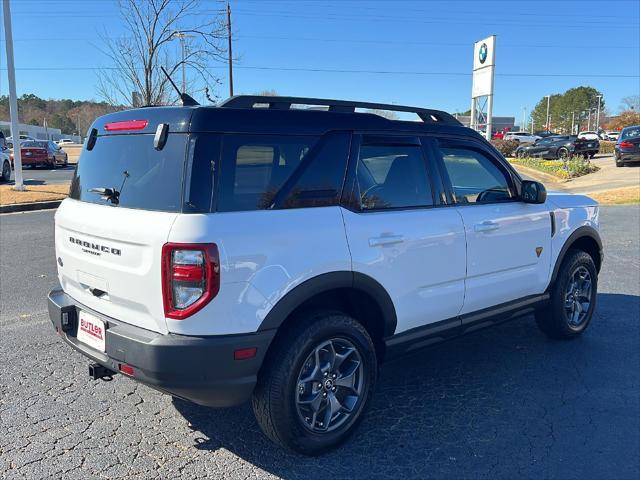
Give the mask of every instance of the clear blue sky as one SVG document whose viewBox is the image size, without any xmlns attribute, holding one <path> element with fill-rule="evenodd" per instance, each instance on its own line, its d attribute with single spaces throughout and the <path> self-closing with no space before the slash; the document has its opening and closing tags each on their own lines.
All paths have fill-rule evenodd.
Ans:
<svg viewBox="0 0 640 480">
<path fill-rule="evenodd" d="M 621 97 L 640 94 L 640 1 L 576 1 L 350 0 L 232 0 L 235 42 L 234 53 L 240 56 L 234 72 L 236 93 L 250 93 L 273 88 L 280 94 L 341 98 L 410 104 L 455 111 L 468 110 L 470 101 L 473 42 L 492 34 L 497 36 L 494 114 L 521 117 L 523 106 L 530 110 L 542 96 L 585 84 L 601 90 L 612 113 L 618 112 Z M 109 60 L 101 53 L 98 32 L 108 31 L 110 35 L 124 35 L 115 0 L 12 0 L 18 94 L 33 93 L 44 98 L 97 99 L 96 74 L 91 68 L 109 65 Z M 8 94 L 4 42 L 0 53 L 0 94 Z M 218 70 L 222 83 L 215 93 L 224 98 L 228 90 L 225 66 L 221 64 Z M 226 5 L 215 0 L 202 0 L 202 12 L 219 10 Z"/>
</svg>

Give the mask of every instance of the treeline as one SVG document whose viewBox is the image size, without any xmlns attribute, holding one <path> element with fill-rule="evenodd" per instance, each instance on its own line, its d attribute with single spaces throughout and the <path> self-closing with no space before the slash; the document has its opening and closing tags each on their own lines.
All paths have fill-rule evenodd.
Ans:
<svg viewBox="0 0 640 480">
<path fill-rule="evenodd" d="M 45 118 L 48 127 L 61 129 L 62 133 L 71 134 L 80 132 L 84 134 L 96 117 L 115 111 L 116 108 L 104 102 L 86 101 L 78 101 L 67 99 L 55 100 L 51 99 L 45 100 L 33 94 L 25 94 L 18 98 L 18 114 L 20 123 L 43 126 Z M 9 120 L 9 97 L 3 94 L 0 98 L 0 120 Z"/>
</svg>

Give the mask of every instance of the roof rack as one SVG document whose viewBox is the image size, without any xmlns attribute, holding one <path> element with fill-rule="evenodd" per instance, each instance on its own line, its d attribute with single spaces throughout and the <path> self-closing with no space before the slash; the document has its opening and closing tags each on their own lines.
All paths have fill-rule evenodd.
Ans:
<svg viewBox="0 0 640 480">
<path fill-rule="evenodd" d="M 445 111 L 390 104 L 312 98 L 300 97 L 266 96 L 238 95 L 229 98 L 220 103 L 217 107 L 230 108 L 251 109 L 258 105 L 268 105 L 268 109 L 281 110 L 289 110 L 293 104 L 297 105 L 328 106 L 328 112 L 354 113 L 356 108 L 372 109 L 414 113 L 425 123 L 454 125 L 459 126 L 463 125 L 455 117 Z"/>
</svg>

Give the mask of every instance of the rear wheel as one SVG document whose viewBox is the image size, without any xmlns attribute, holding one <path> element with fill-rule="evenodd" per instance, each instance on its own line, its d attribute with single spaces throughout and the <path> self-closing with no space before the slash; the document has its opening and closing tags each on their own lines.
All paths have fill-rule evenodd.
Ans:
<svg viewBox="0 0 640 480">
<path fill-rule="evenodd" d="M 539 327 L 548 337 L 558 339 L 570 339 L 576 337 L 585 331 L 591 320 L 596 303 L 597 287 L 597 271 L 590 255 L 580 250 L 569 250 L 561 266 L 554 284 L 551 289 L 551 296 L 549 306 L 535 313 L 536 321 Z"/>
<path fill-rule="evenodd" d="M 516 156 L 519 158 L 525 158 L 526 156 L 526 151 L 523 149 L 521 148 L 516 151 Z"/>
<path fill-rule="evenodd" d="M 557 150 L 557 158 L 563 160 L 568 158 L 569 156 L 569 150 L 563 147 Z"/>
<path fill-rule="evenodd" d="M 615 161 L 616 167 L 624 167 L 625 165 L 624 160 L 623 162 L 621 158 L 616 158 Z"/>
<path fill-rule="evenodd" d="M 10 162 L 5 160 L 3 163 L 2 170 L 2 180 L 6 182 L 10 181 L 11 173 L 11 167 Z"/>
<path fill-rule="evenodd" d="M 377 373 L 377 363 L 374 345 L 369 335 L 362 325 L 352 318 L 339 312 L 324 311 L 308 314 L 297 320 L 294 328 L 275 341 L 261 372 L 252 401 L 253 409 L 257 420 L 264 433 L 277 444 L 303 454 L 317 454 L 340 444 L 353 432 L 360 420 L 373 390 Z"/>
</svg>

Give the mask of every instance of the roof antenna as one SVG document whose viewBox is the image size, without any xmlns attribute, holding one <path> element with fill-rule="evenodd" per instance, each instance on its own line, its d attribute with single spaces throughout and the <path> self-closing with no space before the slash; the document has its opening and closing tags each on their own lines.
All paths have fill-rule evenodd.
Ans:
<svg viewBox="0 0 640 480">
<path fill-rule="evenodd" d="M 178 93 L 183 106 L 196 106 L 200 105 L 196 100 L 186 93 L 181 92 L 173 81 L 168 73 L 164 67 L 160 65 L 160 68 L 171 84 Z"/>
</svg>

